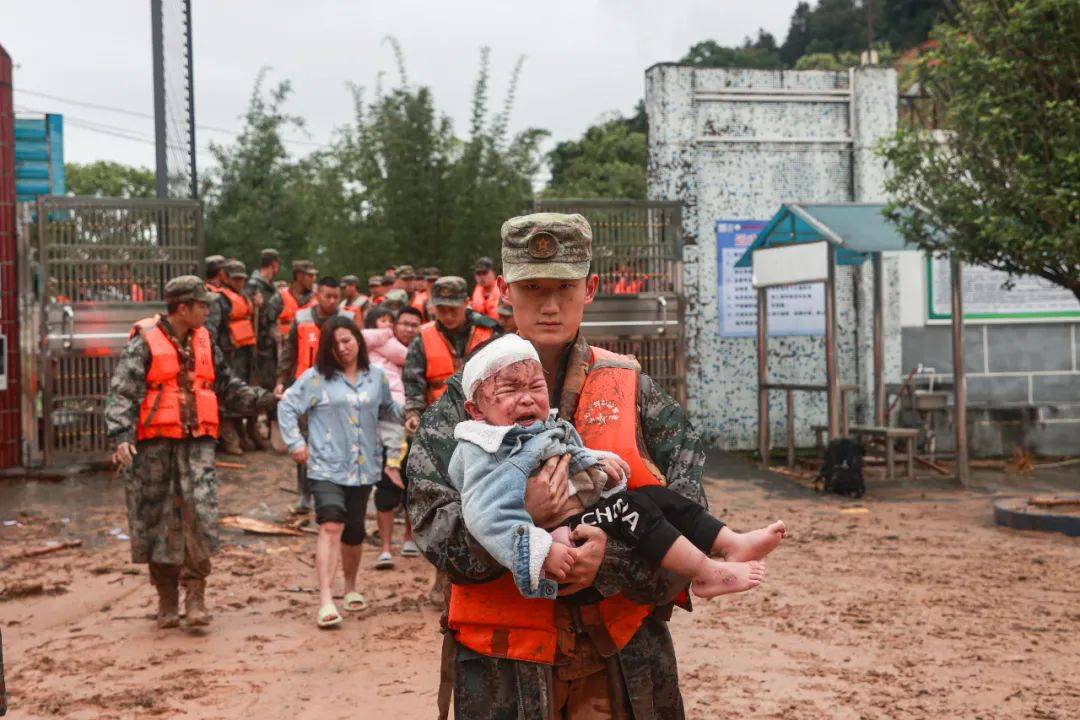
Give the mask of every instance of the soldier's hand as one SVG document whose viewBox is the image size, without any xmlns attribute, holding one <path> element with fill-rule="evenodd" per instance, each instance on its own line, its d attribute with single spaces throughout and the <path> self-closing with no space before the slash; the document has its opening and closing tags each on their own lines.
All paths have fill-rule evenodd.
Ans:
<svg viewBox="0 0 1080 720">
<path fill-rule="evenodd" d="M 566 577 L 566 586 L 560 588 L 559 595 L 566 595 L 574 593 L 592 586 L 594 582 L 606 551 L 607 535 L 602 529 L 594 526 L 581 524 L 577 526 L 571 536 L 574 541 L 585 543 L 576 548 L 576 560 Z"/>
<path fill-rule="evenodd" d="M 549 458 L 535 475 L 528 479 L 525 494 L 525 508 L 537 525 L 543 527 L 552 525 L 569 497 L 568 468 L 571 456 L 566 454 L 560 457 Z"/>
<path fill-rule="evenodd" d="M 420 423 L 420 416 L 416 414 L 411 415 L 405 420 L 404 425 L 405 432 L 410 436 L 415 435 Z"/>
<path fill-rule="evenodd" d="M 402 478 L 400 468 L 385 467 L 383 471 L 393 484 L 400 489 L 404 489 L 404 484 Z"/>
<path fill-rule="evenodd" d="M 273 392 L 274 396 L 277 400 L 281 400 L 285 392 L 285 388 L 283 384 L 279 383 L 274 388 Z"/>
<path fill-rule="evenodd" d="M 308 460 L 309 454 L 307 446 L 306 445 L 290 453 L 293 460 L 298 464 L 306 464 Z"/>
<path fill-rule="evenodd" d="M 112 457 L 113 463 L 122 469 L 132 465 L 134 457 L 137 453 L 134 444 L 127 442 L 122 442 L 117 447 Z"/>
</svg>

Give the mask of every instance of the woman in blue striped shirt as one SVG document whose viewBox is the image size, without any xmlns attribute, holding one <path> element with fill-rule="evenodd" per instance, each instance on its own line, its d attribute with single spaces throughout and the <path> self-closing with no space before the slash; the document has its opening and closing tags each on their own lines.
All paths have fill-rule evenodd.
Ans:
<svg viewBox="0 0 1080 720">
<path fill-rule="evenodd" d="M 282 437 L 295 462 L 306 464 L 314 498 L 319 533 L 316 551 L 316 566 L 320 589 L 319 627 L 332 627 L 343 622 L 332 597 L 332 580 L 340 558 L 345 576 L 344 608 L 349 611 L 360 611 L 367 603 L 355 585 L 366 533 L 364 523 L 368 497 L 382 470 L 377 424 L 380 418 L 402 423 L 402 407 L 393 400 L 386 377 L 381 369 L 370 365 L 361 332 L 350 317 L 334 317 L 322 326 L 316 361 L 286 392 L 277 408 Z M 304 412 L 308 414 L 308 441 L 301 435 L 297 421 Z"/>
</svg>

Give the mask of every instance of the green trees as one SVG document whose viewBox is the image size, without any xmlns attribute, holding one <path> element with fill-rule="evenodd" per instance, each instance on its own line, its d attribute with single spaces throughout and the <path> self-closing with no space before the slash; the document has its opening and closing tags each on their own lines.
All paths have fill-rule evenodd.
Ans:
<svg viewBox="0 0 1080 720">
<path fill-rule="evenodd" d="M 639 102 L 634 116 L 627 118 L 618 115 L 600 124 L 590 127 L 580 140 L 559 142 L 547 156 L 552 178 L 543 195 L 554 198 L 582 198 L 605 197 L 643 199 L 646 195 L 645 168 L 647 157 L 647 122 L 643 103 Z"/>
<path fill-rule="evenodd" d="M 257 78 L 249 103 L 242 132 L 233 146 L 211 145 L 211 151 L 217 163 L 206 184 L 204 199 L 207 203 L 205 232 L 207 251 L 252 260 L 263 247 L 275 247 L 286 257 L 299 258 L 307 251 L 308 209 L 311 204 L 305 196 L 310 191 L 300 180 L 302 174 L 297 164 L 290 160 L 281 137 L 282 128 L 302 127 L 303 119 L 286 113 L 283 107 L 292 90 L 287 80 L 264 92 L 265 68 Z"/>
<path fill-rule="evenodd" d="M 1072 290 L 1080 300 L 1080 55 L 1077 51 L 1080 34 L 1080 6 L 1073 0 L 965 0 L 954 26 L 941 26 L 933 33 L 940 46 L 921 60 L 920 69 L 925 89 L 942 106 L 944 132 L 938 135 L 920 128 L 901 131 L 883 151 L 896 172 L 886 186 L 896 200 L 891 213 L 905 237 L 927 249 L 951 251 L 965 259 L 1014 274 L 1033 274 Z"/>
<path fill-rule="evenodd" d="M 86 164 L 65 163 L 65 177 L 67 189 L 77 195 L 90 196 L 133 198 L 155 197 L 155 176 L 153 170 L 129 166 L 109 161 L 98 161 Z"/>
<path fill-rule="evenodd" d="M 687 54 L 678 62 L 703 67 L 731 67 L 773 70 L 783 69 L 785 65 L 774 37 L 763 29 L 759 29 L 756 39 L 745 38 L 743 44 L 738 47 L 723 47 L 712 40 L 702 41 L 692 46 Z"/>
<path fill-rule="evenodd" d="M 541 162 L 538 146 L 546 132 L 532 128 L 511 139 L 507 130 L 520 61 L 501 109 L 490 112 L 488 50 L 483 49 L 473 97 L 470 132 L 464 141 L 455 136 L 449 117 L 438 111 L 430 89 L 409 84 L 399 49 L 393 44 L 399 60 L 398 85 L 384 92 L 380 86 L 369 101 L 361 88 L 353 87 L 354 116 L 327 147 L 301 159 L 290 158 L 281 139 L 282 129 L 301 126 L 301 121 L 282 110 L 290 91 L 286 82 L 264 93 L 261 75 L 253 93 L 244 132 L 234 146 L 213 149 L 220 166 L 208 192 L 207 243 L 209 251 L 251 259 L 261 247 L 275 246 L 288 258 L 307 257 L 328 273 L 374 274 L 395 263 L 436 264 L 446 273 L 467 273 L 476 255 L 498 253 L 500 223 L 528 207 L 532 197 L 532 184 Z"/>
</svg>

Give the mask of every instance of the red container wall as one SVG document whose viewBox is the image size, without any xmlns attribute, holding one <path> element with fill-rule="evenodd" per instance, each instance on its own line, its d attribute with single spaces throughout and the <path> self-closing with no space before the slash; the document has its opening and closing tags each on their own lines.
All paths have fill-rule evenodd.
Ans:
<svg viewBox="0 0 1080 720">
<path fill-rule="evenodd" d="M 19 346 L 17 307 L 18 290 L 17 286 L 15 222 L 16 218 L 14 165 L 14 118 L 12 84 L 12 59 L 0 45 L 0 333 L 6 340 L 6 356 L 4 362 L 7 375 L 7 389 L 0 391 L 0 468 L 12 467 L 20 462 L 20 431 Z"/>
</svg>

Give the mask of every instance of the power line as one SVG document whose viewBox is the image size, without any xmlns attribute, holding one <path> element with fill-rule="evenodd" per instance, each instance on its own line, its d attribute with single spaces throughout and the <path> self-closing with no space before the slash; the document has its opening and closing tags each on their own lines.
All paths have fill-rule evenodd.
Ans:
<svg viewBox="0 0 1080 720">
<path fill-rule="evenodd" d="M 152 120 L 154 119 L 152 114 L 129 109 L 72 99 L 46 93 L 16 87 L 12 89 L 17 93 L 21 93 L 68 104 Z M 197 129 L 223 133 L 239 137 L 243 131 L 211 125 L 196 124 Z M 281 141 L 292 144 L 323 148 L 329 147 L 328 145 L 314 141 L 286 138 Z"/>
</svg>

